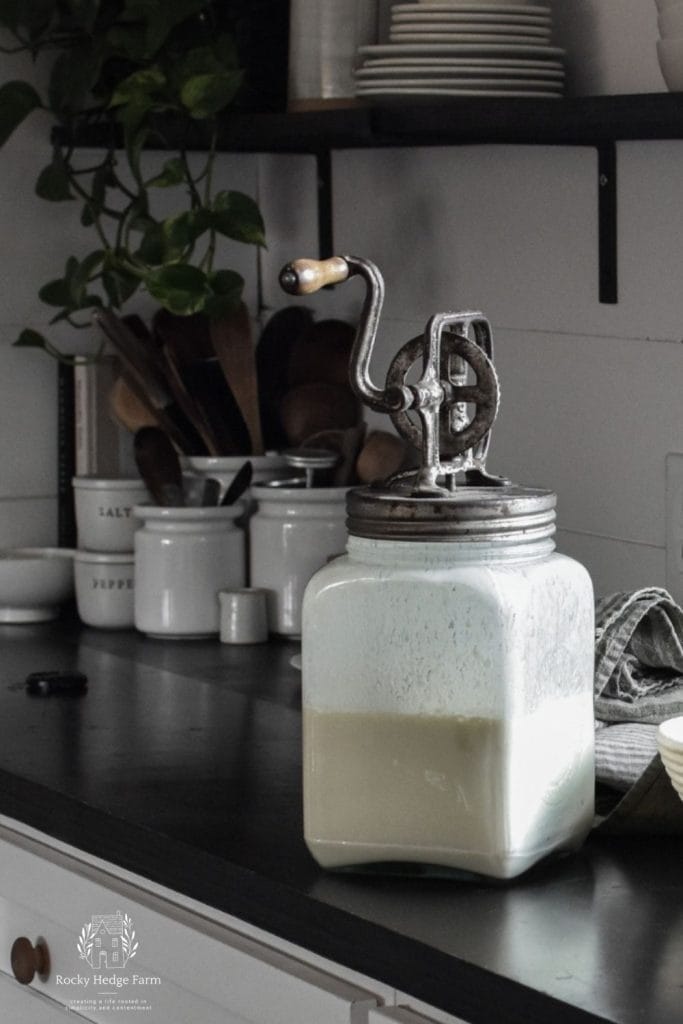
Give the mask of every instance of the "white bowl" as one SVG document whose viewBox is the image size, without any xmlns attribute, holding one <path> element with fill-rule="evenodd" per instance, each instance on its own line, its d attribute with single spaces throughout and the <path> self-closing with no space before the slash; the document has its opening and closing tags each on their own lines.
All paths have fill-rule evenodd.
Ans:
<svg viewBox="0 0 683 1024">
<path fill-rule="evenodd" d="M 658 742 L 664 745 L 673 752 L 679 752 L 683 757 L 683 715 L 666 720 L 658 726 Z"/>
<path fill-rule="evenodd" d="M 659 725 L 657 736 L 659 752 L 665 768 L 674 788 L 683 801 L 683 715 L 667 720 Z"/>
<path fill-rule="evenodd" d="M 0 551 L 0 623 L 28 623 L 48 621 L 57 617 L 60 605 L 72 597 L 74 590 L 73 550 L 64 548 L 20 548 Z"/>
<path fill-rule="evenodd" d="M 674 38 L 683 35 L 683 3 L 677 3 L 662 10 L 658 18 L 659 35 L 663 38 Z"/>
<path fill-rule="evenodd" d="M 671 92 L 683 91 L 683 37 L 678 38 L 662 39 L 657 40 L 657 54 L 660 68 L 667 87 Z"/>
</svg>

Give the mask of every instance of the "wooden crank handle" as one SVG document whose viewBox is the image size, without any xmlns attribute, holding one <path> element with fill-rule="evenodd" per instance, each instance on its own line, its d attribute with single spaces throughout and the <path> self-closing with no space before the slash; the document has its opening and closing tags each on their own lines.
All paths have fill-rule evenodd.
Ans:
<svg viewBox="0 0 683 1024">
<path fill-rule="evenodd" d="M 299 259 L 287 264 L 280 273 L 279 277 L 280 285 L 287 293 L 295 295 L 304 295 L 313 294 L 325 286 L 343 282 L 349 277 L 350 269 L 345 259 L 341 257 L 333 257 L 323 260 Z"/>
</svg>

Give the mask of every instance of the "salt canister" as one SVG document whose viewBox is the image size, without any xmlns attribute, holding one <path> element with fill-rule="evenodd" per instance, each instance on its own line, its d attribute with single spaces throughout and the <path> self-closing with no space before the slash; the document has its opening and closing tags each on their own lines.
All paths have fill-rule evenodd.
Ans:
<svg viewBox="0 0 683 1024">
<path fill-rule="evenodd" d="M 378 269 L 363 259 L 347 257 L 321 263 L 302 261 L 285 268 L 281 280 L 292 291 L 301 292 L 357 274 L 365 279 L 369 295 L 352 357 L 352 383 L 374 411 L 388 411 L 399 433 L 423 449 L 419 468 L 380 485 L 350 490 L 347 503 L 349 539 L 345 555 L 322 568 L 308 584 L 303 605 L 302 676 L 305 841 L 317 862 L 331 869 L 401 865 L 401 870 L 450 871 L 509 879 L 551 854 L 577 848 L 585 838 L 593 822 L 593 593 L 589 575 L 579 563 L 554 551 L 556 497 L 551 491 L 519 487 L 485 470 L 489 435 L 499 402 L 489 323 L 480 313 L 436 314 L 422 336 L 405 344 L 391 364 L 384 389 L 373 385 L 368 370 L 383 293 Z"/>
<path fill-rule="evenodd" d="M 135 627 L 152 637 L 187 639 L 219 634 L 219 592 L 224 589 L 242 587 L 245 583 L 244 532 L 234 523 L 244 510 L 239 502 L 230 506 L 182 507 L 137 506 L 133 512 L 142 525 L 135 535 L 136 586 L 135 593 Z"/>
</svg>

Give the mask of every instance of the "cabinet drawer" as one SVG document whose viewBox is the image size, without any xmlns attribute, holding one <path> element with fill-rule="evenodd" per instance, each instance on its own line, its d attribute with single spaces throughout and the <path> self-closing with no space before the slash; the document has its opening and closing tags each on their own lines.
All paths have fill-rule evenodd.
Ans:
<svg viewBox="0 0 683 1024">
<path fill-rule="evenodd" d="M 15 938 L 24 934 L 34 943 L 41 936 L 50 951 L 51 967 L 47 980 L 34 979 L 30 987 L 94 1021 L 111 1021 L 115 1007 L 119 1017 L 126 1006 L 152 1024 L 308 1024 L 366 1024 L 368 1010 L 378 1002 L 372 993 L 232 930 L 207 916 L 191 912 L 105 872 L 0 827 L 0 970 L 10 975 L 10 949 Z"/>
<path fill-rule="evenodd" d="M 19 985 L 15 980 L 0 973 L 0 1009 L 3 1020 L 16 1024 L 64 1024 L 66 1016 L 76 1024 L 80 1021 L 87 1021 L 87 1018 L 75 1013 L 68 1013 L 63 1006 L 43 994 Z"/>
<path fill-rule="evenodd" d="M 368 1024 L 437 1024 L 436 1020 L 417 1011 L 408 1006 L 375 1007 L 369 1011 Z M 449 1024 L 468 1024 L 462 1018 L 444 1015 L 442 1019 L 447 1020 Z"/>
</svg>

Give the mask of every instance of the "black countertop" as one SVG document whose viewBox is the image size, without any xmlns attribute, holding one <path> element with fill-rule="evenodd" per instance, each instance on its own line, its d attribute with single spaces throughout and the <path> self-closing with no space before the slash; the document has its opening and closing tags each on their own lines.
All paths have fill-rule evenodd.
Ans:
<svg viewBox="0 0 683 1024">
<path fill-rule="evenodd" d="M 591 839 L 577 855 L 538 867 L 513 883 L 492 883 L 325 873 L 311 859 L 302 840 L 299 673 L 289 662 L 298 649 L 289 643 L 240 648 L 209 642 L 153 642 L 133 633 L 105 633 L 57 623 L 42 626 L 0 626 L 0 812 L 90 853 L 224 911 L 477 1024 L 553 1024 L 604 1021 L 622 1024 L 682 1024 L 683 1010 L 683 839 Z M 90 688 L 84 697 L 29 697 L 21 684 L 29 671 L 79 668 L 89 676 Z"/>
</svg>

